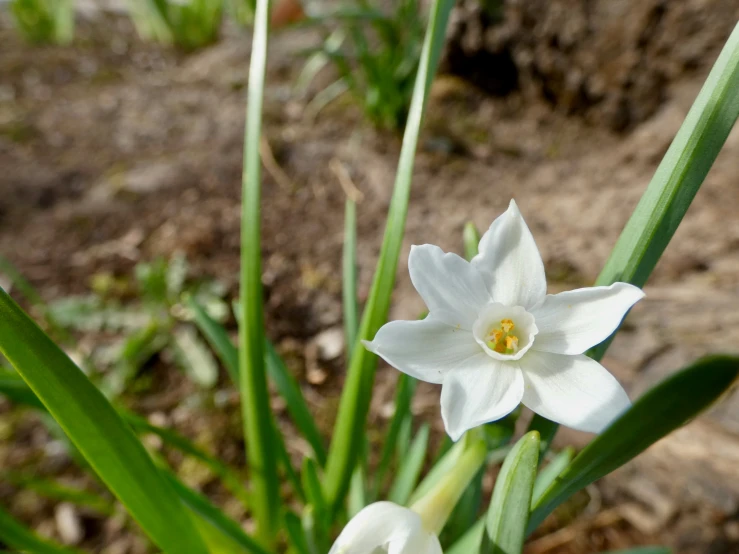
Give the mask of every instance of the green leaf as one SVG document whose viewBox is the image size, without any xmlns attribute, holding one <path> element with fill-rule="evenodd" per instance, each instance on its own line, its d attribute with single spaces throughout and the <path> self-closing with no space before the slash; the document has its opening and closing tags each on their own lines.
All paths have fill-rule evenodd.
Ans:
<svg viewBox="0 0 739 554">
<path fill-rule="evenodd" d="M 17 487 L 32 491 L 43 497 L 61 502 L 68 502 L 94 511 L 106 516 L 113 516 L 114 506 L 111 500 L 104 495 L 65 485 L 53 480 L 41 477 L 35 474 L 29 474 L 7 471 L 2 475 L 5 480 Z"/>
<path fill-rule="evenodd" d="M 139 434 L 150 433 L 154 434 L 161 438 L 165 444 L 182 452 L 202 462 L 222 480 L 225 487 L 245 505 L 249 506 L 249 499 L 247 491 L 242 485 L 243 479 L 227 465 L 198 447 L 188 439 L 175 431 L 151 424 L 146 419 L 126 411 L 118 410 L 126 421 Z"/>
<path fill-rule="evenodd" d="M 287 512 L 284 517 L 284 526 L 287 533 L 289 544 L 298 554 L 313 554 L 309 546 L 309 545 L 299 517 L 292 512 Z"/>
<path fill-rule="evenodd" d="M 399 373 L 396 387 L 395 406 L 395 410 L 389 426 L 388 431 L 383 442 L 380 461 L 374 475 L 375 485 L 375 497 L 379 493 L 386 472 L 389 467 L 396 449 L 399 434 L 404 421 L 410 413 L 411 403 L 417 382 L 417 380 L 403 373 Z"/>
<path fill-rule="evenodd" d="M 463 229 L 463 238 L 465 258 L 469 261 L 478 254 L 478 249 L 480 238 L 480 234 L 476 227 L 472 222 L 468 222 Z"/>
<path fill-rule="evenodd" d="M 359 339 L 370 340 L 387 318 L 399 255 L 402 245 L 416 149 L 425 106 L 445 36 L 448 17 L 454 0 L 435 0 L 430 9 L 428 25 L 407 122 L 385 234 L 369 298 L 364 311 L 358 335 Z M 335 511 L 343 501 L 357 460 L 359 442 L 362 437 L 370 402 L 377 362 L 377 357 L 367 352 L 359 342 L 355 345 L 342 395 L 326 468 L 324 485 L 328 502 Z"/>
<path fill-rule="evenodd" d="M 36 395 L 28 386 L 21 376 L 13 370 L 9 370 L 4 368 L 0 368 L 0 393 L 6 396 L 14 403 L 39 409 L 46 410 L 46 408 Z"/>
<path fill-rule="evenodd" d="M 640 286 L 644 285 L 675 232 L 723 145 L 739 115 L 739 25 L 737 25 L 725 45 L 700 92 L 658 168 L 648 187 L 620 236 L 595 285 L 609 285 L 620 280 Z M 608 340 L 591 351 L 594 359 L 600 359 L 608 346 Z"/>
<path fill-rule="evenodd" d="M 313 521 L 313 540 L 325 550 L 323 543 L 327 541 L 327 533 L 329 529 L 330 523 L 328 508 L 321 485 L 315 460 L 308 458 L 304 458 L 302 470 L 301 474 L 303 486 L 312 513 Z"/>
<path fill-rule="evenodd" d="M 540 443 L 538 432 L 532 431 L 522 437 L 507 456 L 497 478 L 486 520 L 486 531 L 481 552 L 499 554 L 520 554 L 524 545 L 526 527 L 538 462 Z"/>
<path fill-rule="evenodd" d="M 289 371 L 274 347 L 269 341 L 265 341 L 264 347 L 267 373 L 286 403 L 288 411 L 294 424 L 313 448 L 316 458 L 320 464 L 325 464 L 326 454 L 321 435 L 303 395 L 299 384 Z M 200 305 L 194 300 L 190 298 L 189 305 L 193 311 L 196 325 L 203 333 L 225 366 L 235 384 L 239 384 L 238 351 L 231 341 L 225 328 L 219 323 L 210 317 Z M 275 438 L 279 441 L 280 437 Z"/>
<path fill-rule="evenodd" d="M 368 505 L 365 487 L 365 474 L 362 466 L 358 465 L 353 473 L 350 485 L 347 510 L 349 520 L 362 509 Z"/>
<path fill-rule="evenodd" d="M 199 304 L 195 298 L 190 297 L 187 302 L 189 307 L 193 313 L 194 321 L 198 328 L 203 334 L 224 365 L 230 376 L 234 384 L 239 385 L 239 364 L 238 351 L 232 342 L 225 328 L 217 321 L 211 317 L 203 307 Z"/>
<path fill-rule="evenodd" d="M 169 482 L 181 499 L 185 506 L 191 510 L 198 528 L 204 535 L 210 547 L 213 548 L 214 543 L 218 545 L 218 550 L 211 550 L 211 554 L 231 554 L 235 553 L 234 546 L 240 551 L 249 552 L 255 554 L 269 554 L 269 552 L 260 546 L 258 542 L 244 532 L 239 525 L 217 508 L 205 497 L 186 486 L 172 473 L 166 469 L 162 469 L 162 474 Z"/>
<path fill-rule="evenodd" d="M 729 388 L 739 375 L 739 358 L 728 356 L 711 356 L 702 359 L 673 375 L 647 392 L 582 451 L 546 491 L 536 504 L 531 514 L 528 531 L 532 532 L 555 508 L 576 492 L 619 467 L 636 456 L 652 444 L 689 421 L 707 408 Z"/>
<path fill-rule="evenodd" d="M 430 428 L 428 424 L 423 424 L 417 433 L 407 453 L 402 460 L 392 485 L 388 494 L 388 500 L 397 504 L 402 505 L 406 504 L 417 482 L 422 470 L 427 451 Z"/>
<path fill-rule="evenodd" d="M 450 547 L 446 549 L 445 554 L 470 554 L 478 551 L 485 531 L 485 518 L 479 518 L 469 530 Z"/>
<path fill-rule="evenodd" d="M 0 542 L 19 551 L 24 551 L 31 552 L 35 554 L 83 554 L 79 550 L 62 546 L 48 540 L 42 539 L 13 518 L 13 517 L 0 506 Z"/>
<path fill-rule="evenodd" d="M 311 446 L 319 465 L 323 466 L 326 461 L 326 453 L 322 438 L 317 426 L 303 395 L 299 384 L 287 368 L 279 355 L 271 344 L 265 342 L 267 371 L 270 378 L 277 388 L 279 393 L 284 399 L 292 421 Z"/>
<path fill-rule="evenodd" d="M 545 492 L 568 465 L 572 461 L 575 451 L 573 447 L 566 447 L 549 462 L 544 468 L 540 470 L 535 483 L 532 496 L 532 508 Z"/>
<path fill-rule="evenodd" d="M 166 552 L 205 553 L 205 547 L 173 490 L 161 477 L 143 446 L 104 397 L 75 365 L 12 300 L 4 291 L 0 288 L 0 350 L 28 384 L 100 477 L 125 506 L 156 544 Z"/>
<path fill-rule="evenodd" d="M 344 232 L 342 284 L 344 322 L 346 346 L 346 359 L 348 363 L 355 344 L 358 324 L 357 273 L 356 253 L 357 239 L 356 216 L 356 202 L 348 198 L 345 203 L 345 228 Z"/>
<path fill-rule="evenodd" d="M 239 340 L 239 374 L 246 454 L 249 465 L 253 516 L 257 525 L 257 538 L 268 550 L 273 546 L 278 525 L 281 502 L 274 445 L 276 429 L 270 407 L 264 356 L 264 325 L 261 252 L 261 167 L 260 150 L 268 36 L 269 0 L 257 0 L 256 5 L 249 74 L 243 161 L 241 228 L 241 254 Z"/>
</svg>

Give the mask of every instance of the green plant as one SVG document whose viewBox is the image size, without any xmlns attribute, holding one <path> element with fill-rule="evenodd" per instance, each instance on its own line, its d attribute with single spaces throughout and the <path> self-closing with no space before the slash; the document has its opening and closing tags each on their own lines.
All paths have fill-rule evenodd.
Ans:
<svg viewBox="0 0 739 554">
<path fill-rule="evenodd" d="M 74 12 L 72 0 L 12 0 L 11 9 L 16 25 L 27 40 L 36 43 L 47 43 L 66 44 L 72 41 L 74 33 Z"/>
<path fill-rule="evenodd" d="M 242 212 L 241 291 L 237 309 L 239 341 L 233 345 L 225 328 L 191 294 L 185 302 L 196 324 L 220 358 L 241 394 L 249 489 L 244 491 L 239 473 L 171 430 L 156 427 L 120 407 L 114 407 L 93 383 L 1 288 L 0 293 L 0 350 L 14 368 L 0 370 L 0 391 L 14 402 L 52 416 L 86 464 L 112 492 L 155 545 L 165 553 L 248 552 L 261 554 L 285 551 L 307 554 L 374 552 L 376 548 L 422 553 L 448 553 L 491 552 L 520 553 L 527 535 L 571 495 L 620 466 L 715 402 L 739 377 L 739 357 L 715 355 L 690 364 L 642 396 L 606 425 L 598 419 L 599 435 L 577 455 L 566 448 L 541 468 L 558 425 L 538 414 L 522 437 L 513 441 L 518 408 L 455 429 L 467 430 L 454 445 L 446 441 L 436 452 L 430 448 L 429 427 L 415 422 L 409 406 L 415 389 L 414 377 L 402 375 L 397 389 L 395 411 L 380 445 L 370 444 L 365 431 L 378 358 L 367 348 L 388 357 L 377 332 L 386 322 L 403 237 L 419 131 L 452 4 L 451 0 L 433 1 L 415 81 L 385 234 L 370 294 L 357 325 L 355 206 L 347 204 L 344 276 L 348 372 L 332 436 L 327 448 L 300 389 L 265 334 L 261 283 L 260 224 L 261 184 L 259 150 L 268 36 L 269 1 L 259 0 L 256 6 L 245 137 Z M 739 115 L 739 26 L 731 36 L 685 122 L 606 265 L 598 284 L 620 281 L 644 284 Z M 248 506 L 256 528 L 250 535 L 203 496 L 182 483 L 161 455 L 146 450 L 136 433 L 154 433 L 168 445 L 208 465 L 235 496 Z M 504 234 L 480 237 L 469 225 L 464 234 L 465 256 L 493 274 L 500 294 L 529 295 L 542 283 L 528 280 L 538 264 L 517 264 L 513 258 L 485 259 L 497 235 L 528 242 L 528 230 L 514 205 L 493 225 Z M 158 310 L 182 304 L 183 272 L 158 263 L 140 267 L 138 277 L 145 298 Z M 290 417 L 313 451 L 299 469 L 293 466 L 268 402 L 270 379 L 287 404 Z M 406 324 L 413 329 L 424 328 L 441 318 L 448 335 L 463 329 L 454 325 L 457 312 L 438 310 L 458 292 L 462 278 L 441 284 L 414 279 L 431 310 L 427 319 Z M 71 550 L 41 539 L 0 510 L 0 540 L 14 549 L 56 553 Z M 527 339 L 505 318 L 486 330 L 486 347 L 501 356 L 514 356 Z M 591 329 L 568 329 L 568 333 L 550 333 L 548 340 L 583 363 L 581 336 Z M 487 512 L 483 516 L 482 473 L 503 462 Z M 71 501 L 90 503 L 88 495 L 37 482 L 35 490 Z M 440 263 L 468 272 L 470 263 L 447 253 Z M 51 310 L 57 325 L 65 323 L 64 312 Z M 608 345 L 606 341 L 590 353 L 597 360 Z M 439 363 L 439 374 L 461 369 Z M 396 364 L 410 374 L 415 370 L 404 362 Z M 379 445 L 379 462 L 370 453 Z M 290 502 L 280 493 L 289 488 Z"/>
<path fill-rule="evenodd" d="M 218 321 L 223 321 L 229 314 L 228 304 L 221 299 L 226 290 L 216 281 L 194 282 L 187 279 L 188 269 L 185 257 L 177 255 L 169 261 L 158 259 L 149 263 L 138 263 L 134 271 L 134 279 L 119 278 L 103 273 L 94 275 L 91 280 L 93 291 L 91 295 L 61 298 L 46 305 L 35 303 L 42 307 L 45 320 L 51 322 L 51 330 L 68 332 L 79 331 L 97 335 L 98 339 L 94 348 L 84 356 L 85 364 L 90 370 L 91 377 L 108 396 L 117 396 L 127 388 L 145 365 L 155 356 L 162 356 L 172 362 L 202 388 L 214 387 L 218 378 L 218 365 L 209 348 L 200 337 L 193 322 L 194 315 L 188 301 L 193 298 Z"/>
<path fill-rule="evenodd" d="M 217 39 L 220 27 L 222 11 L 222 0 L 128 0 L 130 14 L 140 36 L 145 39 L 160 42 L 164 44 L 173 44 L 187 50 L 193 50 L 212 43 Z"/>
<path fill-rule="evenodd" d="M 367 118 L 377 126 L 393 130 L 401 130 L 406 122 L 413 92 L 414 78 L 419 63 L 423 38 L 423 18 L 418 0 L 401 0 L 397 2 L 392 13 L 386 14 L 374 7 L 366 0 L 358 0 L 355 6 L 340 8 L 336 12 L 310 18 L 309 23 L 322 25 L 325 29 L 322 45 L 312 53 L 298 82 L 298 88 L 304 91 L 315 75 L 326 65 L 332 65 L 339 76 L 338 80 L 315 96 L 310 109 L 316 110 L 346 91 L 350 92 L 362 107 Z M 338 23 L 338 30 L 330 30 Z"/>
</svg>

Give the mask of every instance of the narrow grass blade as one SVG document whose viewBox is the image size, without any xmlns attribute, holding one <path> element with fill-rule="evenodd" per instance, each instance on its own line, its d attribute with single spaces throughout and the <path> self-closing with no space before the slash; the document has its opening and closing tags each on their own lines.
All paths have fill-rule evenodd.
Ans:
<svg viewBox="0 0 739 554">
<path fill-rule="evenodd" d="M 530 518 L 529 532 L 533 531 L 554 509 L 574 493 L 629 461 L 649 446 L 698 415 L 720 397 L 739 378 L 739 358 L 727 356 L 712 356 L 701 359 L 657 385 L 635 402 L 631 408 L 615 421 L 583 450 L 545 492 L 535 505 Z"/>
<path fill-rule="evenodd" d="M 4 291 L 0 288 L 0 350 L 28 384 L 100 477 L 125 506 L 156 544 L 165 551 L 189 553 L 206 553 L 205 547 L 171 487 L 160 476 L 143 446 L 104 397 L 77 367 L 10 298 Z"/>
<path fill-rule="evenodd" d="M 554 457 L 544 468 L 540 470 L 537 476 L 532 496 L 532 507 L 536 504 L 543 494 L 570 463 L 574 457 L 575 451 L 573 447 L 567 447 Z"/>
<path fill-rule="evenodd" d="M 328 538 L 327 534 L 330 526 L 330 519 L 327 504 L 323 492 L 318 474 L 316 462 L 310 458 L 305 458 L 301 473 L 303 486 L 311 511 L 313 519 L 312 536 L 313 541 L 319 546 L 321 551 L 327 550 L 326 542 Z"/>
<path fill-rule="evenodd" d="M 428 25 L 403 141 L 393 195 L 389 211 L 385 234 L 375 275 L 369 298 L 362 317 L 358 339 L 370 340 L 387 318 L 405 226 L 415 154 L 426 102 L 444 40 L 449 13 L 454 0 L 435 0 L 430 9 Z M 324 484 L 327 499 L 334 511 L 344 499 L 357 458 L 358 442 L 362 436 L 373 388 L 377 358 L 357 343 L 352 356 L 342 396 L 327 463 Z"/>
<path fill-rule="evenodd" d="M 348 363 L 355 344 L 358 325 L 357 273 L 356 250 L 357 243 L 356 212 L 356 202 L 348 198 L 345 203 L 345 223 L 343 253 L 343 269 L 342 273 L 343 281 L 342 287 L 344 322 L 346 346 L 346 359 Z"/>
<path fill-rule="evenodd" d="M 199 528 L 207 538 L 212 550 L 214 542 L 219 546 L 217 551 L 211 550 L 211 554 L 221 553 L 226 554 L 231 554 L 235 552 L 248 552 L 254 554 L 269 554 L 269 552 L 260 546 L 258 542 L 243 531 L 240 526 L 212 504 L 207 498 L 184 485 L 173 473 L 164 469 L 162 473 L 182 500 L 185 506 L 189 508 L 195 516 L 195 520 Z M 238 547 L 238 551 L 234 551 L 234 547 Z M 204 528 L 204 525 L 211 529 Z M 215 534 L 220 535 L 219 539 Z"/>
<path fill-rule="evenodd" d="M 326 461 L 326 452 L 321 435 L 303 395 L 298 382 L 289 371 L 279 355 L 270 343 L 265 343 L 267 373 L 286 403 L 288 411 L 294 424 L 311 446 L 319 465 L 323 466 Z"/>
<path fill-rule="evenodd" d="M 645 193 L 621 235 L 598 280 L 598 284 L 606 285 L 618 281 L 628 281 L 640 287 L 644 284 L 678 226 L 723 145 L 739 114 L 739 24 L 726 43 L 705 83 L 663 159 Z"/>
<path fill-rule="evenodd" d="M 17 487 L 34 492 L 40 496 L 60 502 L 67 502 L 96 512 L 106 516 L 111 516 L 114 512 L 114 506 L 112 501 L 103 495 L 90 492 L 86 490 L 61 484 L 57 481 L 30 474 L 11 472 L 4 472 L 3 479 Z"/>
<path fill-rule="evenodd" d="M 269 341 L 265 341 L 264 349 L 267 373 L 286 403 L 288 411 L 294 424 L 313 448 L 316 458 L 320 464 L 324 464 L 326 459 L 326 453 L 322 438 L 296 379 L 292 376 L 274 347 Z M 211 317 L 192 299 L 189 304 L 193 311 L 196 324 L 221 359 L 235 384 L 239 384 L 238 350 L 231 341 L 225 328 Z M 275 438 L 279 441 L 280 437 Z"/>
<path fill-rule="evenodd" d="M 279 487 L 274 447 L 274 426 L 270 409 L 264 355 L 264 329 L 263 296 L 261 277 L 261 234 L 260 230 L 261 192 L 261 164 L 259 150 L 261 134 L 268 36 L 269 0 L 257 0 L 249 71 L 242 186 L 241 249 L 239 348 L 240 385 L 246 453 L 249 466 L 253 515 L 257 525 L 257 538 L 267 548 L 273 545 L 278 524 L 280 505 Z"/>
<path fill-rule="evenodd" d="M 367 495 L 365 487 L 365 473 L 363 467 L 360 465 L 356 467 L 351 479 L 347 505 L 348 516 L 349 520 L 368 504 L 367 499 Z"/>
<path fill-rule="evenodd" d="M 479 518 L 476 522 L 466 533 L 449 547 L 445 552 L 445 554 L 469 554 L 478 552 L 485 532 L 485 518 Z"/>
<path fill-rule="evenodd" d="M 486 532 L 483 538 L 483 547 L 479 552 L 498 554 L 520 554 L 523 547 L 531 499 L 538 463 L 540 443 L 538 432 L 532 431 L 522 437 L 507 456 L 497 478 L 486 520 Z"/>
<path fill-rule="evenodd" d="M 415 379 L 403 373 L 399 373 L 396 389 L 395 406 L 395 410 L 389 426 L 388 431 L 383 442 L 380 461 L 374 475 L 375 485 L 375 497 L 382 486 L 385 474 L 392 460 L 393 455 L 396 450 L 396 446 L 398 438 L 403 422 L 410 413 L 412 399 L 417 382 Z"/>
<path fill-rule="evenodd" d="M 213 319 L 197 301 L 192 297 L 188 299 L 188 307 L 192 310 L 195 324 L 205 337 L 224 365 L 234 384 L 239 385 L 239 363 L 238 350 L 232 342 L 226 330 L 220 323 Z"/>
<path fill-rule="evenodd" d="M 595 286 L 606 286 L 619 281 L 631 283 L 640 287 L 644 285 L 678 227 L 739 116 L 739 25 L 737 25 L 721 52 L 708 77 L 635 210 L 627 223 L 596 282 Z M 603 357 L 615 334 L 587 353 L 592 359 L 599 360 Z"/>
<path fill-rule="evenodd" d="M 291 512 L 285 513 L 284 521 L 284 525 L 287 535 L 289 544 L 296 553 L 297 554 L 313 554 L 310 548 L 302 526 L 302 523 L 297 515 Z"/>
<path fill-rule="evenodd" d="M 463 238 L 465 258 L 469 261 L 478 254 L 478 247 L 480 239 L 480 235 L 474 223 L 468 222 L 463 229 Z"/>
<path fill-rule="evenodd" d="M 417 433 L 407 453 L 402 460 L 388 495 L 388 500 L 397 504 L 402 505 L 406 504 L 412 492 L 418 481 L 426 456 L 430 430 L 429 424 L 423 424 Z"/>
<path fill-rule="evenodd" d="M 79 550 L 62 546 L 48 540 L 42 539 L 15 519 L 0 506 L 0 542 L 12 548 L 22 552 L 31 552 L 35 554 L 83 554 Z"/>
<path fill-rule="evenodd" d="M 37 409 L 46 410 L 46 408 L 36 395 L 28 386 L 21 376 L 13 370 L 8 370 L 4 368 L 0 368 L 0 393 L 7 397 L 13 402 L 17 404 L 32 407 Z"/>
<path fill-rule="evenodd" d="M 197 446 L 188 439 L 175 431 L 151 424 L 146 419 L 132 413 L 120 411 L 121 415 L 137 433 L 152 433 L 161 438 L 165 444 L 182 452 L 202 462 L 221 479 L 226 488 L 246 506 L 250 505 L 247 491 L 242 485 L 242 478 L 229 467 Z"/>
</svg>

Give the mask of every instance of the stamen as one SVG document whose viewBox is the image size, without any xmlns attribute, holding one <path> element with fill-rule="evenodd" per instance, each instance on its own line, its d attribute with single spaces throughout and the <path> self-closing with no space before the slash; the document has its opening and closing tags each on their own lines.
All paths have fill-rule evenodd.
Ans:
<svg viewBox="0 0 739 554">
<path fill-rule="evenodd" d="M 512 350 L 514 354 L 515 353 L 517 352 L 518 348 L 518 338 L 515 336 L 507 336 L 505 340 L 506 348 Z"/>
<path fill-rule="evenodd" d="M 509 332 L 515 327 L 513 321 L 509 319 L 503 319 L 501 322 L 501 327 L 505 333 Z"/>
</svg>

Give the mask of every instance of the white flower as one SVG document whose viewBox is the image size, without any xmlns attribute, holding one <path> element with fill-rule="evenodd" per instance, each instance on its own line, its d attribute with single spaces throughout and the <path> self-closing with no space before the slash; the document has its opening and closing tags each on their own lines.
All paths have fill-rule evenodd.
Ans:
<svg viewBox="0 0 739 554">
<path fill-rule="evenodd" d="M 357 513 L 345 527 L 330 550 L 328 554 L 442 554 L 442 550 L 437 536 L 423 527 L 421 516 L 412 510 L 390 502 L 383 501 L 370 504 Z"/>
<path fill-rule="evenodd" d="M 508 210 L 494 221 L 479 243 L 479 254 L 470 262 L 432 245 L 413 246 L 408 259 L 411 281 L 429 308 L 429 314 L 423 321 L 394 321 L 383 326 L 372 341 L 363 344 L 400 371 L 427 382 L 442 384 L 441 409 L 446 431 L 455 441 L 468 429 L 504 417 L 521 403 L 542 416 L 578 430 L 599 432 L 629 406 L 629 399 L 622 387 L 606 369 L 582 353 L 604 340 L 616 329 L 629 309 L 644 296 L 639 288 L 623 283 L 547 295 L 543 263 L 533 238 L 515 203 L 511 201 Z"/>
</svg>

